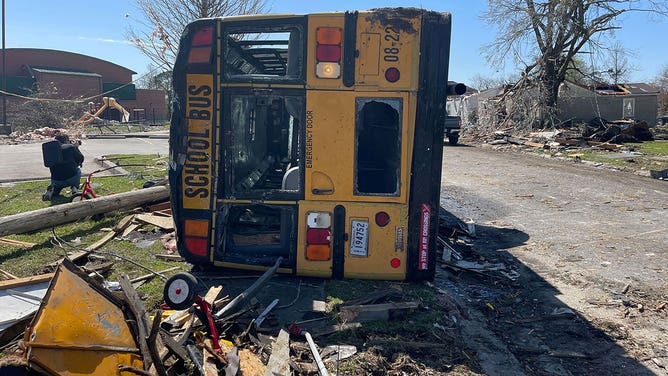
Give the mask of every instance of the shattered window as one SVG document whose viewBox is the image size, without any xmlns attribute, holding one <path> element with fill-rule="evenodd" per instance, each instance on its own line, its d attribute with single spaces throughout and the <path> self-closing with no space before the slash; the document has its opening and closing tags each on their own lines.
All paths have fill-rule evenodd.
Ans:
<svg viewBox="0 0 668 376">
<path fill-rule="evenodd" d="M 224 70 L 228 79 L 245 81 L 250 80 L 297 80 L 303 78 L 303 38 L 301 27 L 281 25 L 276 27 L 257 28 L 252 30 L 237 28 L 228 28 L 226 36 L 227 44 L 225 54 L 225 65 Z"/>
<path fill-rule="evenodd" d="M 301 192 L 301 182 L 299 169 L 300 155 L 299 139 L 301 114 L 305 111 L 303 97 L 295 96 L 263 95 L 253 94 L 249 95 L 230 95 L 230 118 L 231 128 L 229 148 L 231 167 L 228 171 L 231 176 L 233 194 L 241 197 L 246 193 L 276 190 L 291 192 Z"/>
<path fill-rule="evenodd" d="M 399 196 L 400 165 L 401 161 L 401 123 L 402 103 L 400 98 L 358 98 L 356 105 L 356 138 L 355 179 L 355 195 L 376 195 Z"/>
</svg>

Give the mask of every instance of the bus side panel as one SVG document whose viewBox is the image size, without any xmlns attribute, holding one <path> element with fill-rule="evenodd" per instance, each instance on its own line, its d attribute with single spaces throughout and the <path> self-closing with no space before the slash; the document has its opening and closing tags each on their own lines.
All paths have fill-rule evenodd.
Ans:
<svg viewBox="0 0 668 376">
<path fill-rule="evenodd" d="M 442 163 L 442 138 L 445 113 L 445 104 L 448 73 L 451 27 L 451 19 L 449 14 L 425 12 L 423 18 L 421 36 L 420 80 L 417 101 L 416 126 L 412 164 L 412 176 L 430 176 L 430 181 L 426 182 L 420 178 L 411 180 L 409 205 L 410 209 L 408 238 L 409 250 L 409 265 L 408 280 L 432 280 L 435 274 L 436 242 L 437 235 Z"/>
</svg>

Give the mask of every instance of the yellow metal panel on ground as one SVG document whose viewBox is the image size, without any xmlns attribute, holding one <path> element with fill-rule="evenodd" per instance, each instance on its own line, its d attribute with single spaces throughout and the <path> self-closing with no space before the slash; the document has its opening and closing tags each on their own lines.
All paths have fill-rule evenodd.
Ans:
<svg viewBox="0 0 668 376">
<path fill-rule="evenodd" d="M 383 92 L 369 93 L 317 91 L 307 91 L 307 103 L 305 177 L 305 200 L 386 202 L 405 203 L 409 181 L 408 171 L 410 167 L 412 147 L 413 121 L 415 114 L 414 94 L 405 92 L 401 93 Z M 357 98 L 402 98 L 401 150 L 400 195 L 396 197 L 364 195 L 365 196 L 354 195 L 355 149 L 355 115 Z"/>
<path fill-rule="evenodd" d="M 120 307 L 92 287 L 78 275 L 61 264 L 50 286 L 39 310 L 26 334 L 27 345 L 30 352 L 29 360 L 58 375 L 119 375 L 118 365 L 126 365 L 142 369 L 142 363 L 134 336 L 129 328 L 124 314 Z"/>
</svg>

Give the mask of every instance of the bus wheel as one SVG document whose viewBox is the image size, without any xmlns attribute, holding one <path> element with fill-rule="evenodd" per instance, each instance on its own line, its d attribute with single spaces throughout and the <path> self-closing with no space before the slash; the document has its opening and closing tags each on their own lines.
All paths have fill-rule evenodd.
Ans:
<svg viewBox="0 0 668 376">
<path fill-rule="evenodd" d="M 176 310 L 183 310 L 188 308 L 194 304 L 197 295 L 196 294 L 197 280 L 192 274 L 186 273 L 179 273 L 169 278 L 165 285 L 163 292 L 163 297 L 168 306 Z"/>
<path fill-rule="evenodd" d="M 454 146 L 456 146 L 458 142 L 459 136 L 459 134 L 455 133 L 451 133 L 453 134 L 448 135 L 448 141 L 449 145 Z"/>
</svg>

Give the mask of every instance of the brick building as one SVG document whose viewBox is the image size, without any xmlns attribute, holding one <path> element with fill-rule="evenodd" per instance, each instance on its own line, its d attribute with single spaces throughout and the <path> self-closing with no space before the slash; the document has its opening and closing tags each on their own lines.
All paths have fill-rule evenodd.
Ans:
<svg viewBox="0 0 668 376">
<path fill-rule="evenodd" d="M 9 48 L 5 50 L 6 72 L 6 92 L 23 96 L 29 96 L 38 91 L 48 93 L 48 97 L 64 99 L 83 99 L 100 105 L 103 97 L 112 97 L 130 113 L 130 120 L 145 120 L 151 122 L 161 122 L 170 118 L 164 90 L 137 89 L 132 82 L 135 72 L 129 69 L 108 61 L 76 53 L 55 50 L 26 48 Z M 12 102 L 24 101 L 23 98 L 7 95 L 7 123 L 12 124 Z M 117 110 L 108 110 L 102 116 L 114 120 L 119 120 L 120 116 Z M 0 101 L 0 111 L 2 111 L 2 101 Z M 0 72 L 3 66 L 0 60 Z"/>
</svg>

